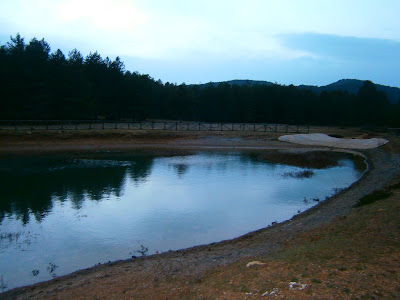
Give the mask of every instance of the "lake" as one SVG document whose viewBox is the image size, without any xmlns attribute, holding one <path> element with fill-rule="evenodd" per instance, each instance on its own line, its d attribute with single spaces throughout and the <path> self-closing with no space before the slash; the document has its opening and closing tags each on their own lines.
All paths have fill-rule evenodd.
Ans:
<svg viewBox="0 0 400 300">
<path fill-rule="evenodd" d="M 0 157 L 0 178 L 2 197 L 0 203 L 0 286 L 3 290 L 43 281 L 100 263 L 148 254 L 173 250 L 234 238 L 247 233 L 291 218 L 358 180 L 362 174 L 350 155 L 339 155 L 335 166 L 321 169 L 297 167 L 260 159 L 254 152 L 200 151 L 176 153 L 136 151 L 132 152 L 113 152 Z"/>
</svg>

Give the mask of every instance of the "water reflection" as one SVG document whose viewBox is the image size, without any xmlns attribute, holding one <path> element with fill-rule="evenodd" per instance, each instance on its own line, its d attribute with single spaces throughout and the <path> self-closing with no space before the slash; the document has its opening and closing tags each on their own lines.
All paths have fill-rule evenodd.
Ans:
<svg viewBox="0 0 400 300">
<path fill-rule="evenodd" d="M 177 163 L 179 164 L 174 164 L 173 167 L 177 175 L 180 179 L 188 172 L 189 166 L 187 164 L 181 163 Z"/>
<path fill-rule="evenodd" d="M 13 215 L 24 224 L 29 223 L 31 214 L 39 223 L 52 209 L 54 200 L 62 202 L 69 200 L 75 209 L 80 209 L 85 200 L 100 201 L 111 196 L 121 197 L 126 176 L 138 183 L 145 181 L 151 173 L 154 156 L 143 156 L 131 157 L 129 161 L 93 159 L 80 159 L 68 157 L 55 157 L 47 158 L 37 157 L 21 159 L 21 158 L 2 159 L 0 163 L 0 181 L 3 185 L 2 192 L 2 200 L 0 204 L 0 224 L 7 215 Z"/>
<path fill-rule="evenodd" d="M 99 201 L 112 197 L 121 197 L 123 193 L 123 185 L 129 178 L 138 186 L 146 182 L 152 171 L 154 160 L 164 156 L 160 153 L 156 156 L 149 153 L 98 153 L 77 156 L 69 155 L 62 155 L 27 157 L 9 157 L 0 159 L 0 182 L 2 186 L 2 201 L 0 201 L 0 225 L 6 216 L 14 216 L 24 224 L 28 223 L 32 215 L 36 221 L 41 222 L 45 216 L 51 212 L 55 201 L 61 202 L 70 201 L 74 209 L 80 210 L 86 200 Z M 224 159 L 220 159 L 221 153 L 208 153 L 206 157 L 196 158 L 190 155 L 171 156 L 167 155 L 162 158 L 167 160 L 180 181 L 190 170 L 190 166 L 201 166 L 210 172 L 214 170 L 224 173 L 232 161 L 237 161 L 242 167 L 244 177 L 248 171 L 257 167 L 256 162 L 266 163 L 260 157 L 260 153 L 245 153 L 232 155 L 225 153 Z M 268 163 L 264 166 L 273 172 L 277 164 Z"/>
</svg>

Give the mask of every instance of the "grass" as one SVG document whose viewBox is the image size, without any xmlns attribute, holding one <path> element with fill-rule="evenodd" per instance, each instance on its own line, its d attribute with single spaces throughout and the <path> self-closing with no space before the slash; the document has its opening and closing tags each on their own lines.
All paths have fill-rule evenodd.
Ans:
<svg viewBox="0 0 400 300">
<path fill-rule="evenodd" d="M 344 138 L 344 136 L 339 134 L 329 134 L 328 136 L 336 138 Z"/>
<path fill-rule="evenodd" d="M 8 240 L 10 242 L 14 240 L 18 240 L 19 236 L 20 238 L 21 233 L 17 232 L 18 233 L 1 233 L 0 236 L 0 240 Z"/>
<path fill-rule="evenodd" d="M 294 178 L 298 179 L 305 178 L 311 178 L 315 173 L 314 171 L 310 170 L 301 170 L 303 171 L 293 172 L 287 172 L 283 174 L 283 177 L 288 178 Z"/>
<path fill-rule="evenodd" d="M 141 244 L 140 249 L 139 249 L 135 251 L 139 253 L 143 256 L 146 256 L 148 251 L 149 251 L 148 247 L 146 247 L 142 245 Z"/>
<path fill-rule="evenodd" d="M 377 201 L 389 198 L 393 193 L 390 191 L 383 190 L 379 190 L 365 196 L 359 200 L 355 207 L 360 207 L 362 206 L 371 204 Z"/>
<path fill-rule="evenodd" d="M 3 275 L 0 275 L 0 291 L 3 291 L 7 289 L 7 285 L 5 281 L 4 280 Z"/>
<path fill-rule="evenodd" d="M 360 156 L 344 153 L 334 152 L 320 151 L 298 152 L 294 153 L 285 151 L 267 151 L 260 153 L 256 153 L 254 154 L 256 158 L 262 161 L 266 161 L 274 163 L 295 166 L 303 168 L 320 169 L 324 169 L 337 166 L 340 159 L 349 158 L 353 159 L 354 162 L 357 169 L 364 171 L 366 166 L 364 162 L 364 158 Z"/>
<path fill-rule="evenodd" d="M 337 159 L 344 156 L 342 154 L 334 153 L 328 153 L 320 151 L 305 152 L 299 153 L 292 153 L 277 151 L 270 151 L 258 154 L 258 159 L 268 161 L 274 163 L 284 164 L 296 166 L 304 168 L 310 168 L 321 169 L 335 166 L 338 164 Z"/>
<path fill-rule="evenodd" d="M 400 183 L 395 184 L 391 185 L 388 189 L 393 190 L 400 189 Z"/>
</svg>

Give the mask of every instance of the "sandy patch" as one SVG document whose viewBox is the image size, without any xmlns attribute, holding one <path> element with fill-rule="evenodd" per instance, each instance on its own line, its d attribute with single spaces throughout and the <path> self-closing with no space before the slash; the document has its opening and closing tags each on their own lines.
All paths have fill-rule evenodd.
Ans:
<svg viewBox="0 0 400 300">
<path fill-rule="evenodd" d="M 362 150 L 363 149 L 371 149 L 379 147 L 389 142 L 389 141 L 381 138 L 361 139 L 352 139 L 338 138 L 332 137 L 328 135 L 320 133 L 315 133 L 313 134 L 305 134 L 285 135 L 278 138 L 281 141 L 297 144 L 315 146 L 324 146 L 337 148 L 356 149 Z"/>
</svg>

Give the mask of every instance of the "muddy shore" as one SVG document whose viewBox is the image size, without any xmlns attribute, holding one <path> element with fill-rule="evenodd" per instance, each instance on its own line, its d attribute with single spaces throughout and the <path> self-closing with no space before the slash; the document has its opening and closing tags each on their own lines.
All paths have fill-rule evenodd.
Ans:
<svg viewBox="0 0 400 300">
<path fill-rule="evenodd" d="M 376 190 L 382 188 L 398 176 L 400 161 L 400 155 L 382 148 L 359 152 L 368 159 L 369 169 L 360 180 L 347 189 L 288 221 L 258 230 L 232 240 L 173 251 L 147 257 L 141 257 L 114 262 L 75 272 L 69 275 L 59 277 L 50 281 L 16 289 L 0 294 L 1 299 L 52 298 L 66 299 L 77 298 L 131 298 L 126 293 L 126 289 L 132 289 L 131 283 L 137 278 L 145 278 L 156 273 L 161 273 L 172 278 L 183 276 L 189 278 L 196 278 L 217 267 L 234 263 L 241 259 L 276 252 L 289 240 L 303 233 L 316 228 L 337 218 L 345 217 L 360 198 Z M 111 140 L 100 142 L 96 139 L 87 140 L 83 143 L 75 140 L 39 141 L 14 140 L 13 142 L 1 141 L 0 154 L 5 155 L 20 153 L 63 151 L 91 151 L 145 149 L 227 149 L 242 150 L 246 149 L 263 150 L 276 150 L 295 151 L 334 150 L 329 148 L 319 147 L 308 147 L 279 142 L 273 137 L 259 137 L 205 136 L 190 139 L 178 137 L 152 140 L 137 139 L 132 141 L 120 140 Z"/>
</svg>

